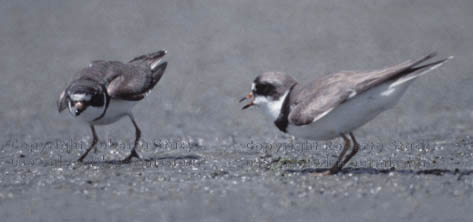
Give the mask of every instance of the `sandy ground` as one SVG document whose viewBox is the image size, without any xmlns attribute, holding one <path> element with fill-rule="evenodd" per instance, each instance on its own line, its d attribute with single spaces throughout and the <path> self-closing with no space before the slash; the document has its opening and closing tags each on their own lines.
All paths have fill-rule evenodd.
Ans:
<svg viewBox="0 0 473 222">
<path fill-rule="evenodd" d="M 467 0 L 450 2 L 437 0 L 297 1 L 181 1 L 27 1 L 19 0 L 0 3 L 0 73 L 0 122 L 2 129 L 0 156 L 0 221 L 463 221 L 470 221 L 473 216 L 473 115 L 472 111 L 473 57 L 473 2 Z M 316 177 L 310 174 L 328 167 L 340 151 L 340 141 L 306 141 L 281 134 L 258 109 L 241 111 L 237 99 L 247 94 L 254 77 L 264 71 L 276 70 L 290 73 L 300 81 L 342 70 L 366 70 L 380 68 L 424 55 L 436 50 L 441 57 L 456 56 L 453 61 L 415 82 L 398 105 L 355 132 L 362 148 L 347 168 L 336 176 Z M 161 49 L 168 49 L 168 70 L 154 91 L 135 108 L 135 115 L 144 135 L 139 150 L 146 160 L 124 164 L 117 162 L 128 154 L 134 134 L 131 123 L 127 119 L 97 129 L 101 141 L 96 152 L 92 152 L 83 164 L 75 162 L 91 140 L 89 129 L 66 114 L 57 114 L 55 101 L 75 71 L 87 65 L 92 60 L 104 59 L 125 61 L 137 55 Z"/>
</svg>

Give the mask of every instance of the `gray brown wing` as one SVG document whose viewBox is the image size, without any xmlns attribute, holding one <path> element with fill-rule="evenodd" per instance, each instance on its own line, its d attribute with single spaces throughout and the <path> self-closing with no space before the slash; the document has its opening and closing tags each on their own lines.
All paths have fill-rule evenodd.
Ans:
<svg viewBox="0 0 473 222">
<path fill-rule="evenodd" d="M 432 53 L 414 62 L 408 61 L 385 69 L 368 72 L 342 72 L 326 76 L 307 85 L 295 91 L 292 97 L 293 103 L 291 107 L 291 111 L 288 118 L 290 123 L 297 125 L 302 125 L 309 124 L 320 119 L 329 113 L 334 109 L 341 104 L 373 87 L 391 79 L 405 75 L 417 70 L 415 66 L 435 56 L 436 54 Z"/>
<path fill-rule="evenodd" d="M 112 98 L 116 98 L 126 100 L 140 100 L 144 98 L 147 92 L 149 92 L 157 83 L 161 78 L 166 68 L 167 63 L 161 64 L 152 71 L 149 69 L 138 66 L 128 65 L 124 68 L 120 70 L 118 75 L 111 81 L 107 87 L 107 92 Z"/>
<path fill-rule="evenodd" d="M 296 90 L 292 96 L 298 99 L 291 99 L 295 102 L 291 106 L 291 110 L 288 119 L 289 123 L 297 125 L 302 125 L 309 124 L 319 119 L 327 114 L 340 104 L 346 101 L 351 93 L 351 92 L 341 87 L 341 82 L 334 82 L 328 86 L 323 83 L 329 83 L 330 79 L 321 79 L 323 80 L 318 80 L 306 86 L 298 92 Z M 344 73 L 338 73 L 335 75 L 340 75 Z"/>
</svg>

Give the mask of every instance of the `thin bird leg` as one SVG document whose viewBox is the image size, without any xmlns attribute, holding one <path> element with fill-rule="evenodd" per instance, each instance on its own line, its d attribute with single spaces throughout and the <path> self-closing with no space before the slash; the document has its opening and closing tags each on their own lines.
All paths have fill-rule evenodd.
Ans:
<svg viewBox="0 0 473 222">
<path fill-rule="evenodd" d="M 90 125 L 90 128 L 92 132 L 93 138 L 91 146 L 87 149 L 85 153 L 78 159 L 79 162 L 83 162 L 83 160 L 88 154 L 95 146 L 98 140 L 98 137 L 96 133 L 95 128 L 93 125 Z"/>
<path fill-rule="evenodd" d="M 342 134 L 340 136 L 342 137 L 345 142 L 344 148 L 340 155 L 339 156 L 337 160 L 329 171 L 331 175 L 332 174 L 336 174 L 342 167 L 341 165 L 340 167 L 340 163 L 348 150 L 349 149 L 351 144 L 349 139 L 346 135 Z"/>
<path fill-rule="evenodd" d="M 135 157 L 139 159 L 141 159 L 141 158 L 136 151 L 136 149 L 138 145 L 139 141 L 141 137 L 141 131 L 138 126 L 133 116 L 134 115 L 128 115 L 135 128 L 135 141 L 134 146 L 131 151 L 131 152 L 123 161 L 123 162 L 127 162 L 131 161 L 132 158 Z"/>
<path fill-rule="evenodd" d="M 335 174 L 342 168 L 338 166 L 340 165 L 339 164 L 349 148 L 350 148 L 350 141 L 348 137 L 346 135 L 342 134 L 340 136 L 344 139 L 345 143 L 343 151 L 342 151 L 337 160 L 331 168 L 332 169 L 319 173 L 314 173 L 315 176 L 325 176 L 333 174 Z"/>
<path fill-rule="evenodd" d="M 340 167 L 340 169 L 344 167 L 343 166 L 347 164 L 353 156 L 357 153 L 359 149 L 359 145 L 354 136 L 353 133 L 350 132 L 349 134 L 352 140 L 354 145 L 353 144 L 353 148 L 351 152 L 350 152 L 342 163 Z"/>
</svg>

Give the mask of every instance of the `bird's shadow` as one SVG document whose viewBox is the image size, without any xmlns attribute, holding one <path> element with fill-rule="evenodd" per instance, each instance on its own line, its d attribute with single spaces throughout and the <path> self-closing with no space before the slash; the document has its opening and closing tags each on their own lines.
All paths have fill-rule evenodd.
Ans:
<svg viewBox="0 0 473 222">
<path fill-rule="evenodd" d="M 355 175 L 372 174 L 383 174 L 396 173 L 404 175 L 433 175 L 437 176 L 448 175 L 457 175 L 460 180 L 463 176 L 467 176 L 473 174 L 473 170 L 462 170 L 457 168 L 452 170 L 453 169 L 439 169 L 437 168 L 433 169 L 415 170 L 405 169 L 407 170 L 401 169 L 397 169 L 393 168 L 387 169 L 365 168 L 353 168 L 347 167 L 339 171 L 338 174 L 351 174 Z M 284 171 L 287 173 L 299 173 L 303 174 L 318 173 L 326 172 L 329 168 L 308 168 L 304 169 L 298 170 L 290 169 Z"/>
<path fill-rule="evenodd" d="M 201 158 L 201 156 L 193 154 L 188 154 L 186 155 L 173 155 L 158 157 L 154 157 L 146 159 L 143 159 L 143 161 L 152 162 L 150 161 L 155 161 L 172 160 L 200 160 Z"/>
<path fill-rule="evenodd" d="M 148 162 L 165 161 L 169 161 L 190 160 L 199 160 L 202 158 L 198 155 L 192 154 L 189 154 L 185 155 L 172 155 L 157 157 L 146 158 L 138 159 L 133 159 L 132 161 L 114 160 L 110 160 L 96 161 L 97 160 L 90 161 L 85 161 L 81 164 L 99 165 L 97 164 L 108 165 L 117 165 L 132 164 L 142 162 Z"/>
</svg>

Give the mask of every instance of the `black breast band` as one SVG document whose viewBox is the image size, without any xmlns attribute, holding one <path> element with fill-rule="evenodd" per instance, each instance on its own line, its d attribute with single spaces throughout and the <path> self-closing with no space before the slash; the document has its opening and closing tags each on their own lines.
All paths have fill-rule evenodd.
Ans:
<svg viewBox="0 0 473 222">
<path fill-rule="evenodd" d="M 288 121 L 288 117 L 290 110 L 290 95 L 293 89 L 296 84 L 294 84 L 289 90 L 289 91 L 284 101 L 282 106 L 281 111 L 278 117 L 274 122 L 274 123 L 278 129 L 285 133 L 287 133 Z"/>
</svg>

